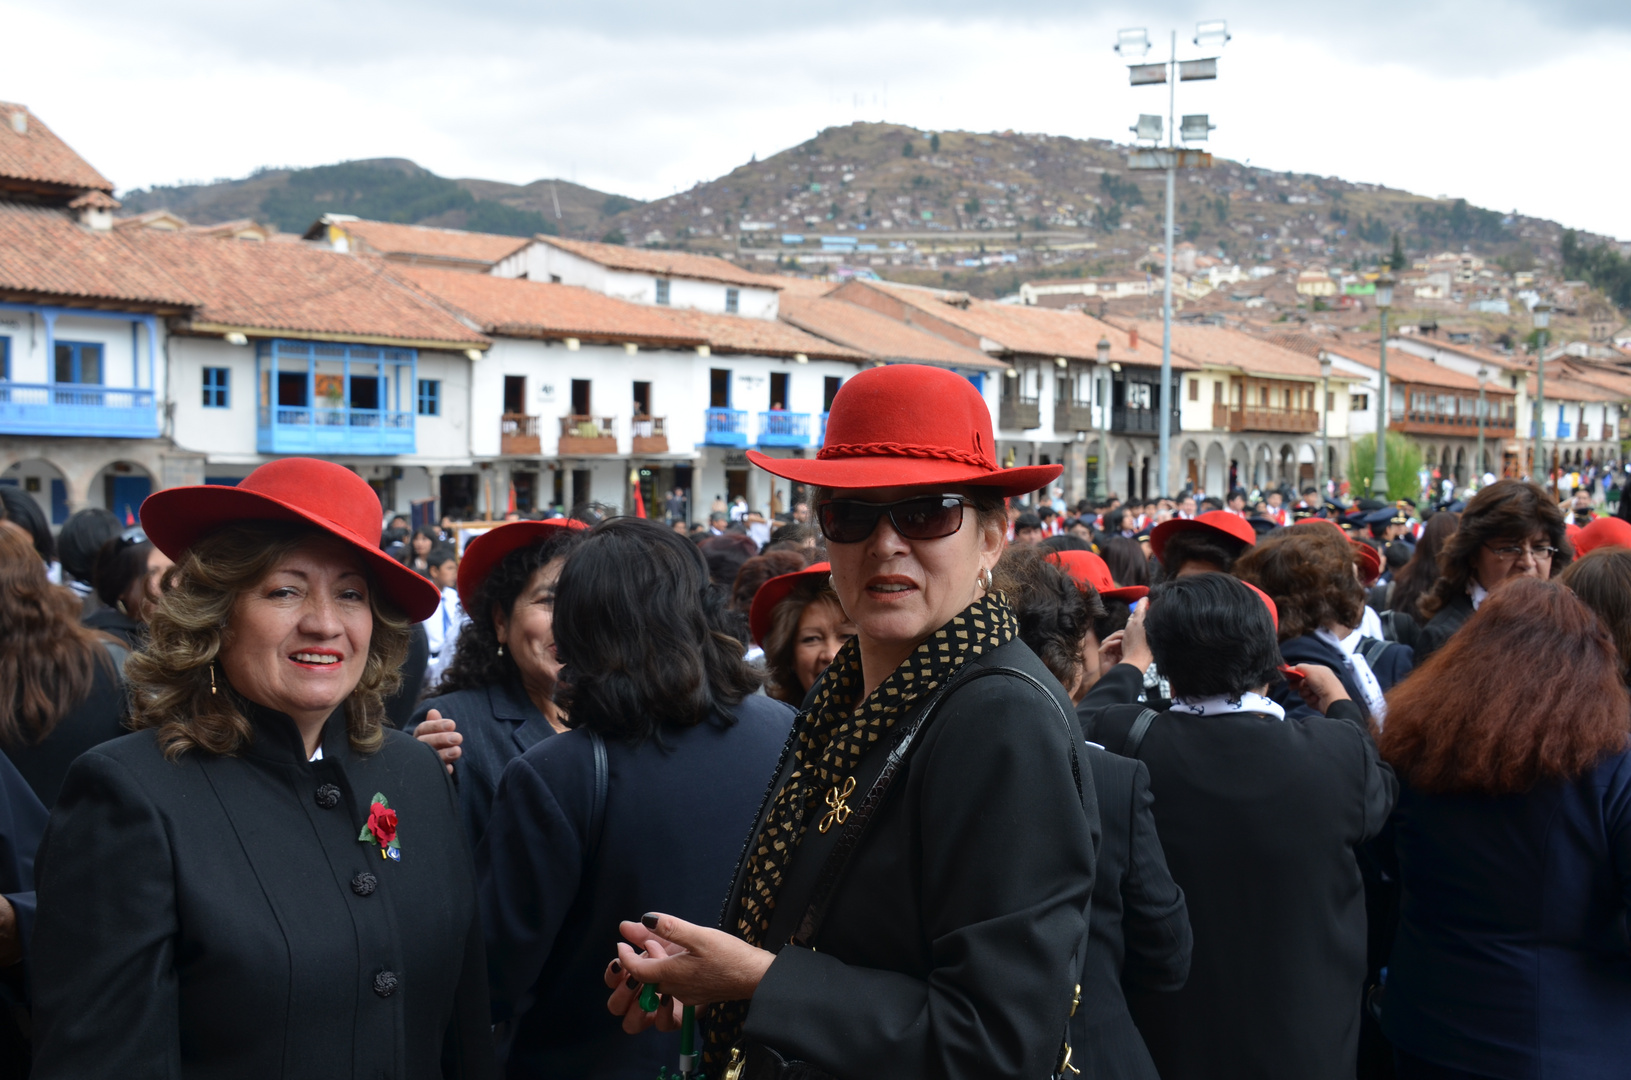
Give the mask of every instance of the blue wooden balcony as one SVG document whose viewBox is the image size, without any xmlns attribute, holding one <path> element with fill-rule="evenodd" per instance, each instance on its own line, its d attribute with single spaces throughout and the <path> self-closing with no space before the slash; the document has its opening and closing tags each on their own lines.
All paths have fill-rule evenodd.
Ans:
<svg viewBox="0 0 1631 1080">
<path fill-rule="evenodd" d="M 760 446 L 803 447 L 810 445 L 810 414 L 774 410 L 760 413 L 759 435 L 758 442 Z"/>
<path fill-rule="evenodd" d="M 152 438 L 159 434 L 160 426 L 152 390 L 72 383 L 24 383 L 0 380 L 0 433 L 23 435 L 84 436 Z"/>
<path fill-rule="evenodd" d="M 820 433 L 819 446 L 824 446 L 826 441 L 827 424 L 829 413 L 824 412 L 820 414 Z"/>
<path fill-rule="evenodd" d="M 257 445 L 259 452 L 285 454 L 352 454 L 375 455 L 411 454 L 415 452 L 414 413 L 407 411 L 319 407 L 278 406 L 274 409 L 263 405 L 260 409 Z"/>
<path fill-rule="evenodd" d="M 725 408 L 708 408 L 705 415 L 705 444 L 738 447 L 747 447 L 747 413 L 743 410 L 737 410 Z"/>
</svg>

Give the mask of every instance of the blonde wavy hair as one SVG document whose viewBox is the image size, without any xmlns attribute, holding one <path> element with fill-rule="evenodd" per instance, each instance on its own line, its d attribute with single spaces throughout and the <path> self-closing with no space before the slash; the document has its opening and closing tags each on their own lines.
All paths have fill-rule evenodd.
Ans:
<svg viewBox="0 0 1631 1080">
<path fill-rule="evenodd" d="M 313 527 L 277 522 L 253 522 L 225 527 L 198 541 L 182 560 L 149 621 L 147 646 L 129 657 L 125 669 L 131 696 L 132 728 L 156 729 L 159 746 L 171 761 L 193 748 L 219 756 L 238 753 L 254 736 L 240 699 L 216 672 L 222 692 L 212 692 L 212 671 L 229 638 L 231 615 L 239 595 L 259 583 L 283 558 L 325 533 Z M 400 685 L 400 668 L 407 654 L 411 622 L 384 599 L 367 568 L 368 596 L 374 625 L 362 676 L 345 704 L 349 742 L 357 753 L 372 753 L 383 743 L 384 698 Z"/>
</svg>

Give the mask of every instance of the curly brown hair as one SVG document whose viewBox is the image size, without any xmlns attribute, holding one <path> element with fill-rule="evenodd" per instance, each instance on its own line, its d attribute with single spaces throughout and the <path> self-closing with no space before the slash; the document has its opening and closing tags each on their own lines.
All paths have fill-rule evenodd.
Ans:
<svg viewBox="0 0 1631 1080">
<path fill-rule="evenodd" d="M 1106 614 L 1105 605 L 1094 588 L 1081 586 L 1055 564 L 1047 561 L 1038 547 L 1008 547 L 994 570 L 994 588 L 1005 596 L 1019 621 L 1019 635 L 1066 690 L 1075 686 L 1084 668 L 1082 649 L 1088 633 L 1094 630 L 1095 621 Z"/>
<path fill-rule="evenodd" d="M 1258 587 L 1275 601 L 1279 613 L 1278 638 L 1282 643 L 1331 625 L 1356 627 L 1363 615 L 1364 589 L 1355 575 L 1352 548 L 1340 532 L 1323 525 L 1303 524 L 1265 538 L 1242 555 L 1234 565 L 1234 576 Z"/>
<path fill-rule="evenodd" d="M 1418 600 L 1418 608 L 1423 619 L 1430 619 L 1446 604 L 1467 591 L 1473 576 L 1473 560 L 1483 544 L 1499 541 L 1525 542 L 1537 532 L 1545 532 L 1549 544 L 1558 549 L 1551 561 L 1550 576 L 1556 578 L 1573 559 L 1573 550 L 1567 539 L 1563 513 L 1549 495 L 1536 483 L 1503 479 L 1477 492 L 1464 509 L 1457 530 L 1446 540 L 1439 558 L 1440 575 L 1433 587 Z"/>
<path fill-rule="evenodd" d="M 180 562 L 173 587 L 161 597 L 150 621 L 148 644 L 127 661 L 133 729 L 157 729 L 158 744 L 171 760 L 192 749 L 219 755 L 237 754 L 252 737 L 252 728 L 236 693 L 214 693 L 212 677 L 238 596 L 264 578 L 283 558 L 325 533 L 313 527 L 277 522 L 252 522 L 225 527 L 199 540 Z M 385 599 L 365 566 L 373 628 L 363 674 L 345 704 L 349 742 L 358 753 L 372 753 L 383 741 L 384 698 L 398 687 L 412 623 Z"/>
<path fill-rule="evenodd" d="M 1620 677 L 1614 642 L 1604 624 L 1586 605 L 1558 582 L 1520 577 L 1492 592 L 1466 624 L 1390 695 L 1387 721 L 1377 741 L 1381 754 L 1413 788 L 1426 793 L 1514 794 L 1528 791 L 1540 780 L 1576 778 L 1607 756 L 1625 750 L 1631 731 L 1631 697 Z"/>
<path fill-rule="evenodd" d="M 811 603 L 829 603 L 842 613 L 842 605 L 826 578 L 798 582 L 773 610 L 763 644 L 766 667 L 770 678 L 765 693 L 774 698 L 798 706 L 806 693 L 797 676 L 795 661 L 799 625 L 806 610 Z"/>
</svg>

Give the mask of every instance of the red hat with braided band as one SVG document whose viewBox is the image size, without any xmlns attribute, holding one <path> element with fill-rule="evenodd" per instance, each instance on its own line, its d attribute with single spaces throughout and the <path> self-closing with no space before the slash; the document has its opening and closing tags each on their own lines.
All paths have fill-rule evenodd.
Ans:
<svg viewBox="0 0 1631 1080">
<path fill-rule="evenodd" d="M 1062 465 L 1043 465 L 1001 469 L 997 463 L 990 410 L 983 396 L 968 379 L 949 370 L 921 365 L 898 364 L 864 370 L 845 382 L 835 396 L 828 415 L 824 445 L 815 458 L 774 458 L 749 449 L 748 460 L 776 476 L 836 490 L 933 485 L 968 485 L 995 489 L 996 493 L 1011 497 L 1035 491 L 1061 475 Z"/>
</svg>

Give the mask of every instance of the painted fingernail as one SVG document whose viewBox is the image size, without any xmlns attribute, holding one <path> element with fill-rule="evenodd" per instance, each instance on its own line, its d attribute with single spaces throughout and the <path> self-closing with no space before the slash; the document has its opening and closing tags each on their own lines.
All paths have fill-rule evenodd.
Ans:
<svg viewBox="0 0 1631 1080">
<path fill-rule="evenodd" d="M 612 973 L 615 975 L 622 973 L 622 968 L 620 963 L 617 959 L 613 959 L 610 966 Z"/>
<path fill-rule="evenodd" d="M 646 928 L 652 930 L 656 930 L 658 925 L 659 917 L 656 913 L 647 913 L 642 916 L 641 921 Z"/>
<path fill-rule="evenodd" d="M 640 989 L 641 985 L 638 980 L 631 976 L 625 983 L 627 989 L 631 991 L 636 991 Z"/>
</svg>

